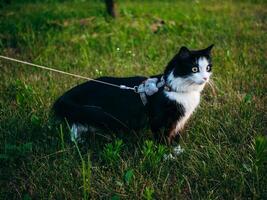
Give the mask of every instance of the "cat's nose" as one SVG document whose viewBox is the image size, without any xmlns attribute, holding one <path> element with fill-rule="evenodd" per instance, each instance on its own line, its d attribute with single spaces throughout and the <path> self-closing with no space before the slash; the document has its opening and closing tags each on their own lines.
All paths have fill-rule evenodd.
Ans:
<svg viewBox="0 0 267 200">
<path fill-rule="evenodd" d="M 203 78 L 206 82 L 208 79 L 207 77 L 203 77 Z"/>
</svg>

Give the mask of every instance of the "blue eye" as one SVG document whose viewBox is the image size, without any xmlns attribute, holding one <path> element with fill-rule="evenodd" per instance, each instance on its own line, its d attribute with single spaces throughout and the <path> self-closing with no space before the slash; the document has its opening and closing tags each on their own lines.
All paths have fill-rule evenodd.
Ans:
<svg viewBox="0 0 267 200">
<path fill-rule="evenodd" d="M 193 67 L 192 70 L 193 74 L 194 73 L 198 72 L 198 67 Z"/>
</svg>

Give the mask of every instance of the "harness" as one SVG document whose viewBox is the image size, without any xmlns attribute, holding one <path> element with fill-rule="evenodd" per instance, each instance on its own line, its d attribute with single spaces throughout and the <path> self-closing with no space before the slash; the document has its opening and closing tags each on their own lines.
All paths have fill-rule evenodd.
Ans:
<svg viewBox="0 0 267 200">
<path fill-rule="evenodd" d="M 159 88 L 163 87 L 164 85 L 164 89 L 167 91 L 171 91 L 171 89 L 166 83 L 163 76 L 162 75 L 160 79 L 156 78 L 149 78 L 142 82 L 139 86 L 135 86 L 136 88 L 136 93 L 139 93 L 141 100 L 144 105 L 144 106 L 148 103 L 147 96 L 151 96 L 157 92 L 158 92 Z"/>
</svg>

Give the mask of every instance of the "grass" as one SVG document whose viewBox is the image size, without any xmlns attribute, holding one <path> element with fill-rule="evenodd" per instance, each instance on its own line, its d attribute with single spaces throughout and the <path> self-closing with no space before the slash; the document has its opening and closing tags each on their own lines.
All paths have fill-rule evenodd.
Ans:
<svg viewBox="0 0 267 200">
<path fill-rule="evenodd" d="M 87 143 L 80 145 L 71 143 L 67 126 L 54 121 L 50 106 L 61 93 L 83 81 L 61 75 L 44 71 L 19 64 L 0 60 L 0 199 L 174 199 L 267 199 L 266 122 L 266 30 L 267 4 L 263 1 L 203 1 L 119 1 L 120 18 L 113 20 L 106 16 L 103 3 L 99 1 L 68 0 L 64 1 L 25 1 L 13 0 L 11 4 L 0 3 L 0 54 L 90 77 L 106 75 L 113 76 L 150 75 L 162 72 L 166 64 L 177 51 L 180 46 L 185 45 L 192 49 L 205 47 L 215 42 L 213 80 L 216 86 L 215 95 L 208 86 L 202 94 L 201 105 L 188 124 L 183 134 L 181 145 L 186 151 L 174 161 L 162 161 L 162 153 L 169 150 L 152 142 L 151 132 L 147 129 L 138 137 L 129 137 L 129 132 L 110 140 L 97 135 L 90 135 Z M 160 25 L 162 19 L 165 23 Z"/>
</svg>

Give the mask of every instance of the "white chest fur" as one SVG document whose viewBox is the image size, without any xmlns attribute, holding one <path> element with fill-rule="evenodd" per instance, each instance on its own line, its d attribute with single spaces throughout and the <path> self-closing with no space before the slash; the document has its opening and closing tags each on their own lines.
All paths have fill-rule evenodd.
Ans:
<svg viewBox="0 0 267 200">
<path fill-rule="evenodd" d="M 184 106 L 185 112 L 183 117 L 177 121 L 176 130 L 176 132 L 180 131 L 184 126 L 186 122 L 189 118 L 198 105 L 200 101 L 200 92 L 198 91 L 194 91 L 190 92 L 165 92 L 166 96 L 171 100 L 173 100 L 182 105 Z"/>
</svg>

